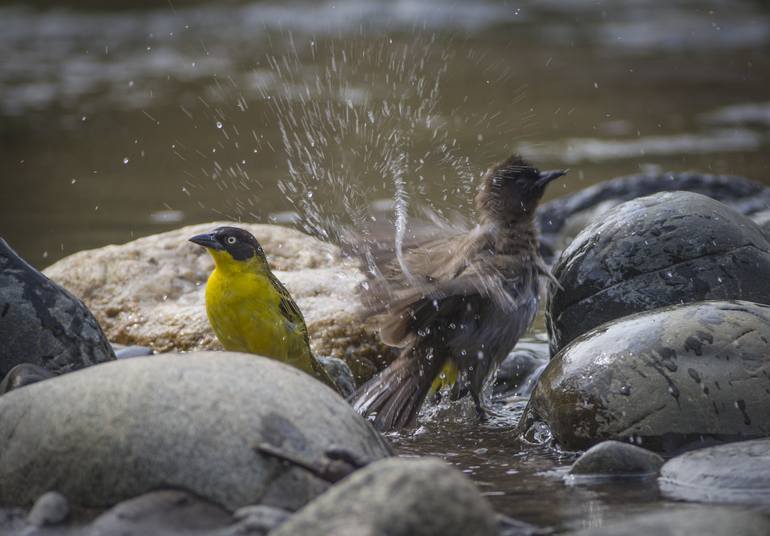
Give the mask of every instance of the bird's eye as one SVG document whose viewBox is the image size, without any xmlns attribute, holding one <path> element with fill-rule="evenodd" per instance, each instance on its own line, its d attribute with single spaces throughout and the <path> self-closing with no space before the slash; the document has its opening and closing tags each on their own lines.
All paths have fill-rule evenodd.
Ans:
<svg viewBox="0 0 770 536">
<path fill-rule="evenodd" d="M 229 236 L 226 238 L 226 242 L 228 245 L 232 245 L 236 243 L 237 241 L 237 239 L 233 236 Z"/>
</svg>

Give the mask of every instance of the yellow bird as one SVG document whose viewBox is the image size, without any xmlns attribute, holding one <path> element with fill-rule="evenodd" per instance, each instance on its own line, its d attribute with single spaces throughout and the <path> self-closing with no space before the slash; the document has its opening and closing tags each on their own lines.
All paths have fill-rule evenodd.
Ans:
<svg viewBox="0 0 770 536">
<path fill-rule="evenodd" d="M 336 390 L 337 386 L 320 363 L 315 358 L 310 350 L 308 333 L 302 313 L 283 284 L 276 278 L 270 269 L 263 251 L 255 237 L 243 229 L 232 227 L 219 227 L 211 232 L 194 236 L 190 241 L 206 248 L 214 259 L 215 268 L 208 280 L 206 288 L 206 308 L 209 321 L 217 337 L 226 350 L 258 354 L 281 361 L 302 370 Z"/>
</svg>

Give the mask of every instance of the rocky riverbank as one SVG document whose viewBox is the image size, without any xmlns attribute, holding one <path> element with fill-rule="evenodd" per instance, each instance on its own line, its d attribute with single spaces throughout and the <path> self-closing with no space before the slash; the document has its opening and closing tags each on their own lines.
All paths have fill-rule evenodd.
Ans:
<svg viewBox="0 0 770 536">
<path fill-rule="evenodd" d="M 404 444 L 434 432 L 430 416 L 416 433 L 383 438 L 336 393 L 294 368 L 262 357 L 220 351 L 205 318 L 203 289 L 212 261 L 186 239 L 221 222 L 188 227 L 114 246 L 74 254 L 39 273 L 2 244 L 0 283 L 0 439 L 0 534 L 82 535 L 163 533 L 219 535 L 358 534 L 378 535 L 537 534 L 540 528 L 502 516 L 493 482 L 474 474 L 479 465 L 460 463 L 454 443 L 422 448 L 419 454 L 436 453 L 447 459 L 393 457 Z M 636 532 L 717 534 L 727 526 L 737 534 L 767 534 L 770 517 L 770 474 L 764 469 L 770 452 L 770 298 L 764 282 L 770 277 L 770 244 L 758 219 L 768 190 L 742 179 L 731 186 L 720 179 L 689 176 L 660 180 L 655 194 L 652 179 L 619 179 L 574 198 L 553 202 L 583 213 L 602 204 L 601 219 L 587 223 L 571 242 L 566 223 L 552 227 L 552 243 L 561 243 L 546 304 L 548 337 L 524 340 L 503 364 L 495 389 L 499 408 L 527 404 L 518 423 L 506 421 L 469 425 L 502 441 L 503 470 L 491 480 L 516 479 L 539 448 L 558 460 L 554 474 L 539 476 L 548 485 L 577 490 L 619 485 L 625 490 L 650 489 L 661 506 L 597 528 L 571 525 L 583 534 L 622 534 Z M 349 392 L 389 361 L 390 354 L 361 316 L 355 289 L 362 277 L 359 267 L 336 248 L 292 230 L 266 225 L 243 225 L 259 238 L 272 264 L 305 313 L 315 353 Z M 475 418 L 448 405 L 431 418 L 441 426 Z M 490 456 L 494 445 L 487 437 L 468 450 L 477 460 Z M 732 503 L 716 509 L 694 505 L 671 508 L 672 501 Z M 671 182 L 695 192 L 672 191 Z"/>
</svg>

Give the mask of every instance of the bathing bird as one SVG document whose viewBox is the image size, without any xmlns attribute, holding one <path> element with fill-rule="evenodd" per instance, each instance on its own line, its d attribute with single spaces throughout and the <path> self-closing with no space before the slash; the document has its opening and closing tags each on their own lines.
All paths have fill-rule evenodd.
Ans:
<svg viewBox="0 0 770 536">
<path fill-rule="evenodd" d="M 478 413 L 483 417 L 489 413 L 488 385 L 500 363 L 531 324 L 538 308 L 540 277 L 551 275 L 539 252 L 538 233 L 534 220 L 535 210 L 548 184 L 567 172 L 562 170 L 541 172 L 516 154 L 489 171 L 475 198 L 479 222 L 471 229 L 411 245 L 399 256 L 393 256 L 369 269 L 369 279 L 360 289 L 366 312 L 373 316 L 383 342 L 400 350 L 392 364 L 364 385 L 353 400 L 354 408 L 383 432 L 413 425 L 423 401 L 438 378 L 453 377 L 472 394 Z"/>
<path fill-rule="evenodd" d="M 311 352 L 307 329 L 302 313 L 288 291 L 272 272 L 261 246 L 253 235 L 243 229 L 232 227 L 219 227 L 211 232 L 194 236 L 188 240 L 206 248 L 214 260 L 215 268 L 208 279 L 205 292 L 207 317 L 218 339 L 226 350 L 258 354 L 281 361 L 302 370 L 336 390 L 337 386 Z"/>
</svg>

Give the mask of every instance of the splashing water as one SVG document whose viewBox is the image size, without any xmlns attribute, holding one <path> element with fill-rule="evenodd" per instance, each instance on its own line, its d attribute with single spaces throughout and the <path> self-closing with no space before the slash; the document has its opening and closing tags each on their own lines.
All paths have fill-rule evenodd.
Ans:
<svg viewBox="0 0 770 536">
<path fill-rule="evenodd" d="M 402 252 L 408 233 L 409 198 L 415 196 L 424 200 L 427 186 L 422 173 L 429 166 L 443 168 L 443 177 L 456 184 L 473 182 L 467 159 L 458 155 L 456 140 L 450 136 L 446 120 L 436 114 L 441 80 L 451 60 L 451 54 L 437 47 L 433 38 L 417 39 L 413 43 L 396 45 L 389 39 L 360 46 L 354 42 L 332 43 L 322 52 L 312 40 L 302 53 L 292 42 L 292 54 L 267 57 L 271 70 L 285 84 L 281 96 L 269 99 L 281 136 L 289 175 L 278 181 L 278 187 L 299 215 L 301 228 L 310 234 L 350 246 L 366 255 L 384 223 L 372 210 L 371 201 L 392 196 L 392 223 L 395 228 L 394 250 L 402 271 L 410 277 Z M 426 130 L 431 132 L 430 146 L 419 146 L 415 140 L 424 139 Z M 303 54 L 309 54 L 316 68 L 308 67 L 303 61 Z"/>
</svg>

